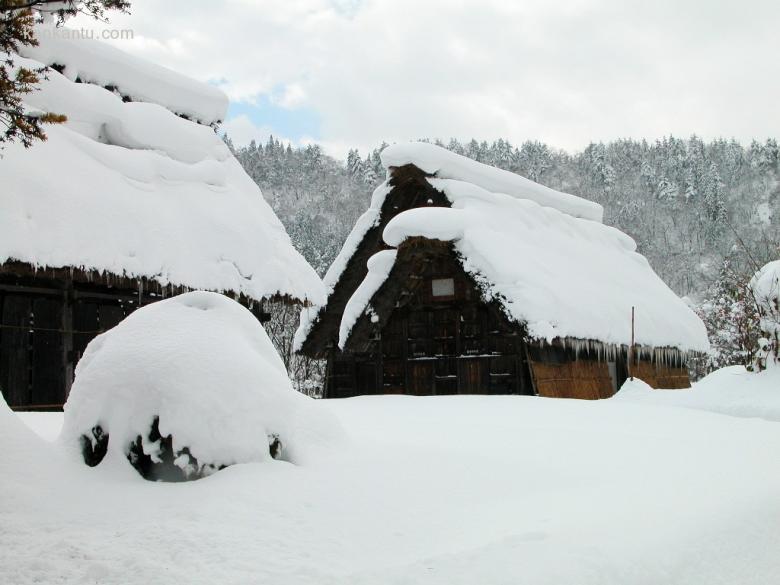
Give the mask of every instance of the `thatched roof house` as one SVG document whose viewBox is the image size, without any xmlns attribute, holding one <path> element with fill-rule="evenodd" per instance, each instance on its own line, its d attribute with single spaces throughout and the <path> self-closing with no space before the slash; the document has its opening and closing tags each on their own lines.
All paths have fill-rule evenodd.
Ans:
<svg viewBox="0 0 780 585">
<path fill-rule="evenodd" d="M 382 155 L 389 179 L 375 191 L 370 208 L 360 219 L 324 280 L 329 292 L 326 305 L 304 310 L 295 343 L 300 353 L 329 359 L 325 395 L 331 397 L 390 392 L 421 394 L 458 393 L 516 393 L 591 398 L 610 396 L 628 375 L 632 307 L 636 308 L 634 373 L 656 387 L 688 387 L 686 353 L 706 350 L 708 343 L 703 323 L 655 274 L 630 237 L 601 223 L 603 209 L 597 204 L 547 188 L 513 174 L 465 158 L 427 143 L 389 146 Z"/>
<path fill-rule="evenodd" d="M 40 45 L 15 58 L 16 65 L 34 68 L 43 64 L 55 66 L 38 90 L 25 97 L 30 108 L 68 115 L 67 124 L 47 127 L 48 140 L 26 150 L 17 144 L 6 146 L 0 164 L 0 389 L 12 408 L 56 407 L 64 403 L 74 366 L 89 340 L 114 325 L 138 306 L 184 290 L 201 289 L 226 293 L 240 300 L 261 318 L 273 298 L 297 303 L 324 302 L 324 287 L 315 272 L 293 247 L 287 233 L 260 192 L 210 125 L 223 117 L 228 101 L 219 90 L 140 60 L 95 41 L 38 32 Z"/>
</svg>

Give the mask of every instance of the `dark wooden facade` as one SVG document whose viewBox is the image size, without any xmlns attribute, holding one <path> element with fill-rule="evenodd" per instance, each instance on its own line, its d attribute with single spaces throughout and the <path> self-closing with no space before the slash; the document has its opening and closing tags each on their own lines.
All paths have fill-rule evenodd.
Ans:
<svg viewBox="0 0 780 585">
<path fill-rule="evenodd" d="M 366 233 L 304 341 L 301 354 L 328 359 L 324 396 L 331 398 L 390 393 L 421 395 L 462 394 L 518 394 L 593 399 L 610 397 L 628 376 L 626 348 L 607 347 L 597 341 L 555 340 L 551 343 L 529 339 L 523 326 L 508 319 L 497 299 L 485 300 L 482 286 L 463 270 L 461 262 L 450 243 L 422 238 L 407 239 L 398 249 L 396 261 L 386 281 L 370 300 L 371 311 L 364 313 L 355 324 L 342 351 L 337 345 L 339 326 L 346 303 L 367 274 L 366 261 L 385 246 L 380 236 L 389 219 L 409 208 L 427 206 L 449 206 L 449 202 L 427 182 L 425 174 L 412 165 L 392 170 L 391 191 L 381 209 L 380 221 Z M 682 354 L 671 350 L 636 352 L 634 373 L 655 387 L 678 388 L 690 386 Z"/>
<path fill-rule="evenodd" d="M 17 410 L 60 410 L 66 400 L 72 381 L 75 367 L 90 341 L 99 334 L 113 327 L 138 307 L 185 291 L 182 287 L 162 286 L 146 279 L 135 279 L 71 269 L 35 269 L 26 263 L 9 262 L 0 266 L 0 390 L 10 407 Z M 241 302 L 250 308 L 261 321 L 265 318 L 260 303 L 251 303 L 243 297 Z"/>
<path fill-rule="evenodd" d="M 575 343 L 539 343 L 528 339 L 523 327 L 509 320 L 497 302 L 484 302 L 477 283 L 463 270 L 450 243 L 421 239 L 408 240 L 399 247 L 397 261 L 386 282 L 372 300 L 372 311 L 357 320 L 343 352 L 334 346 L 330 347 L 324 396 L 332 398 L 369 394 L 445 395 L 452 394 L 517 394 L 590 399 L 606 398 L 613 394 L 628 376 L 625 353 L 618 351 L 610 359 L 599 344 L 591 343 L 589 349 L 577 351 Z M 688 385 L 684 363 L 663 364 L 646 357 L 635 361 L 635 372 L 653 386 L 684 387 Z"/>
</svg>

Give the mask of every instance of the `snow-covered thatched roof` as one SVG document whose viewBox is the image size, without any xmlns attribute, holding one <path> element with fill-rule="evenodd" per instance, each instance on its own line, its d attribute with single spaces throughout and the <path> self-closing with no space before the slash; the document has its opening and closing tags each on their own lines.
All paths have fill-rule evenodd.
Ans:
<svg viewBox="0 0 780 585">
<path fill-rule="evenodd" d="M 146 277 L 160 284 L 241 294 L 256 300 L 279 295 L 319 303 L 325 301 L 323 286 L 315 272 L 292 245 L 289 236 L 259 190 L 211 127 L 177 116 L 173 111 L 210 122 L 222 118 L 227 102 L 218 90 L 124 55 L 96 41 L 71 41 L 61 55 L 54 50 L 67 46 L 51 42 L 54 37 L 39 32 L 41 46 L 34 52 L 66 66 L 66 73 L 122 88 L 122 94 L 145 100 L 125 102 L 120 95 L 92 83 L 78 83 L 54 70 L 25 101 L 30 108 L 67 115 L 67 124 L 46 126 L 47 140 L 26 150 L 17 144 L 7 146 L 0 161 L 0 263 L 14 260 L 40 267 L 85 269 L 134 278 Z M 38 67 L 41 62 L 14 56 L 17 66 Z"/>
<path fill-rule="evenodd" d="M 430 175 L 424 180 L 450 204 L 405 209 L 384 224 L 380 211 L 391 187 L 388 183 L 376 191 L 369 211 L 360 220 L 325 279 L 331 292 L 337 285 L 345 266 L 371 226 L 384 225 L 382 235 L 385 244 L 396 248 L 409 238 L 421 237 L 452 242 L 464 268 L 479 284 L 486 300 L 498 300 L 508 318 L 525 326 L 531 338 L 547 340 L 571 338 L 627 346 L 631 339 L 631 307 L 636 307 L 636 344 L 699 351 L 709 348 L 704 324 L 686 304 L 672 292 L 637 251 L 635 241 L 617 229 L 601 224 L 602 207 L 580 198 L 543 187 L 511 173 L 480 164 L 430 144 L 413 143 L 390 146 L 382 154 L 384 165 L 390 169 L 411 164 Z M 365 278 L 345 304 L 339 329 L 339 346 L 344 346 L 354 324 L 370 308 L 372 295 L 376 294 L 391 271 L 393 255 L 380 251 L 381 261 L 372 258 Z M 304 311 L 296 341 L 300 348 L 323 309 Z"/>
<path fill-rule="evenodd" d="M 61 73 L 70 80 L 113 88 L 120 94 L 134 101 L 146 102 L 158 104 L 175 113 L 206 125 L 223 121 L 228 107 L 228 97 L 216 87 L 199 82 L 166 68 L 133 56 L 107 44 L 80 38 L 80 31 L 40 24 L 36 29 L 38 46 L 20 46 L 21 56 L 61 69 Z"/>
</svg>

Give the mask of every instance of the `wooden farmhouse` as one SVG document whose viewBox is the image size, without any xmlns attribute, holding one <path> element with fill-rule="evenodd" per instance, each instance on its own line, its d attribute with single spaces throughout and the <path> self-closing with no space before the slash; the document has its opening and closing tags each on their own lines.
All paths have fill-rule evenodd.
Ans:
<svg viewBox="0 0 780 585">
<path fill-rule="evenodd" d="M 384 393 L 424 395 L 469 393 L 518 394 L 594 399 L 612 396 L 630 372 L 657 388 L 688 388 L 687 353 L 706 350 L 709 345 L 703 323 L 655 274 L 630 237 L 601 223 L 603 209 L 594 203 L 546 188 L 516 175 L 484 165 L 427 143 L 388 146 L 381 156 L 388 171 L 388 181 L 375 191 L 370 208 L 360 219 L 324 280 L 330 291 L 325 305 L 304 310 L 295 346 L 304 355 L 328 359 L 324 395 L 331 398 Z M 632 306 L 635 310 L 633 359 L 628 363 L 632 335 Z"/>
<path fill-rule="evenodd" d="M 66 399 L 76 366 L 89 341 L 142 305 L 191 289 L 218 291 L 236 298 L 262 320 L 284 303 L 324 302 L 324 289 L 316 273 L 294 249 L 282 224 L 210 125 L 223 118 L 228 101 L 220 91 L 139 60 L 94 41 L 41 35 L 41 43 L 16 61 L 25 66 L 58 65 L 36 91 L 25 98 L 33 108 L 68 115 L 67 124 L 47 127 L 48 140 L 26 149 L 17 144 L 6 145 L 0 162 L 0 389 L 7 403 L 14 409 L 60 409 Z"/>
</svg>

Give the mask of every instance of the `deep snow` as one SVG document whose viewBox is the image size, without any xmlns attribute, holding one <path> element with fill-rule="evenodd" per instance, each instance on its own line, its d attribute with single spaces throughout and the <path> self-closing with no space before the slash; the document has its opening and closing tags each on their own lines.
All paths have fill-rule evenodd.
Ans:
<svg viewBox="0 0 780 585">
<path fill-rule="evenodd" d="M 594 402 L 526 397 L 367 397 L 316 403 L 316 408 L 333 412 L 348 432 L 349 442 L 334 446 L 323 445 L 317 458 L 299 466 L 277 461 L 237 465 L 191 484 L 157 484 L 143 481 L 125 466 L 86 468 L 63 456 L 56 444 L 45 444 L 0 404 L 0 540 L 0 581 L 10 583 L 116 583 L 453 584 L 568 583 L 585 584 L 774 584 L 780 571 L 780 466 L 780 425 L 763 420 L 739 418 L 682 408 L 668 408 L 610 400 Z"/>
</svg>

